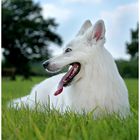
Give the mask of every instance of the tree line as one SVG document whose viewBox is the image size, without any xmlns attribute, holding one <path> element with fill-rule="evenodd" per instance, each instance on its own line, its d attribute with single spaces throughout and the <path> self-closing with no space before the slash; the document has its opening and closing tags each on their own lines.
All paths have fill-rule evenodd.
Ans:
<svg viewBox="0 0 140 140">
<path fill-rule="evenodd" d="M 138 52 L 139 42 L 138 38 L 139 34 L 138 32 L 139 30 L 139 26 L 138 23 L 136 29 L 132 29 L 131 32 L 131 38 L 130 42 L 127 42 L 126 45 L 126 53 L 130 55 L 130 59 L 128 60 L 116 60 L 117 65 L 120 73 L 123 77 L 128 78 L 138 78 L 138 60 L 139 56 Z"/>
<path fill-rule="evenodd" d="M 54 18 L 44 19 L 44 18 L 41 14 L 41 10 L 42 10 L 38 3 L 35 3 L 31 0 L 3 0 L 2 3 L 2 39 L 3 57 L 4 55 L 3 62 L 3 68 L 6 67 L 14 67 L 16 70 L 15 74 L 20 74 L 24 76 L 24 78 L 28 78 L 30 75 L 31 70 L 30 63 L 33 61 L 39 61 L 43 59 L 45 56 L 45 58 L 49 57 L 48 49 L 48 45 L 53 42 L 54 43 L 60 46 L 62 44 L 62 40 L 60 36 L 56 33 L 55 34 L 55 30 L 58 26 L 58 24 L 56 23 Z M 15 78 L 14 76 L 13 79 Z"/>
</svg>

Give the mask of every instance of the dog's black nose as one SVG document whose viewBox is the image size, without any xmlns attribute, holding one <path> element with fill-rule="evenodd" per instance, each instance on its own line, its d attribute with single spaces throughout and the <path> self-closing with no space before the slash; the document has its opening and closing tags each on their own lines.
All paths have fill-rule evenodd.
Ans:
<svg viewBox="0 0 140 140">
<path fill-rule="evenodd" d="M 46 70 L 49 64 L 49 61 L 47 61 L 43 63 L 43 66 Z"/>
</svg>

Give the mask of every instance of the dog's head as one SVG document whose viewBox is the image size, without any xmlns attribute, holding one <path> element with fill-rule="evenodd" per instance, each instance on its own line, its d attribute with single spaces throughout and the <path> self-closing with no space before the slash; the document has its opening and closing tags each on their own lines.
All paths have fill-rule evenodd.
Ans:
<svg viewBox="0 0 140 140">
<path fill-rule="evenodd" d="M 57 72 L 63 68 L 65 66 L 70 65 L 68 72 L 64 75 L 59 84 L 59 89 L 56 94 L 56 95 L 61 93 L 63 88 L 63 86 L 67 86 L 75 82 L 78 82 L 84 75 L 84 69 L 92 55 L 94 55 L 94 50 L 98 47 L 102 47 L 105 42 L 105 29 L 104 22 L 101 20 L 97 21 L 93 27 L 91 23 L 89 20 L 86 20 L 79 31 L 75 38 L 70 42 L 67 45 L 62 55 L 52 58 L 44 62 L 43 65 L 44 67 L 47 71 L 52 73 Z"/>
</svg>

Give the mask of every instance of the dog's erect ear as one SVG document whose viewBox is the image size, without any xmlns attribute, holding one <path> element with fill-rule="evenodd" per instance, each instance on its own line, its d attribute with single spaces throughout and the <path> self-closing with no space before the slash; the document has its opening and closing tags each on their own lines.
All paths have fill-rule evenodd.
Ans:
<svg viewBox="0 0 140 140">
<path fill-rule="evenodd" d="M 105 28 L 104 21 L 102 20 L 98 20 L 95 24 L 92 31 L 92 39 L 95 39 L 96 42 L 99 40 L 104 38 L 105 34 Z"/>
<path fill-rule="evenodd" d="M 81 28 L 76 36 L 83 35 L 86 31 L 88 28 L 92 26 L 92 22 L 91 24 L 90 20 L 86 20 L 83 24 Z"/>
</svg>

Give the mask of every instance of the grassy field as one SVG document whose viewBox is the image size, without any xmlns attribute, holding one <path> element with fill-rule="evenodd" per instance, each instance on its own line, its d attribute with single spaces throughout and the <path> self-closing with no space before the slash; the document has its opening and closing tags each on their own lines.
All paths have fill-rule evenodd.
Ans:
<svg viewBox="0 0 140 140">
<path fill-rule="evenodd" d="M 15 81 L 11 81 L 4 79 L 2 81 L 2 139 L 5 140 L 137 140 L 138 138 L 138 80 L 134 79 L 126 79 L 126 83 L 129 91 L 129 96 L 131 107 L 131 111 L 133 112 L 133 116 L 128 118 L 124 120 L 120 120 L 118 117 L 114 116 L 97 120 L 93 120 L 92 115 L 90 114 L 85 116 L 83 115 L 77 115 L 71 112 L 68 112 L 62 115 L 58 112 L 53 110 L 54 111 L 47 110 L 44 112 L 30 111 L 27 109 L 25 109 L 18 111 L 11 109 L 6 108 L 6 104 L 10 99 L 20 97 L 24 95 L 28 94 L 32 86 L 37 83 L 44 78 L 32 78 L 32 81 L 23 81 L 19 78 Z"/>
</svg>

